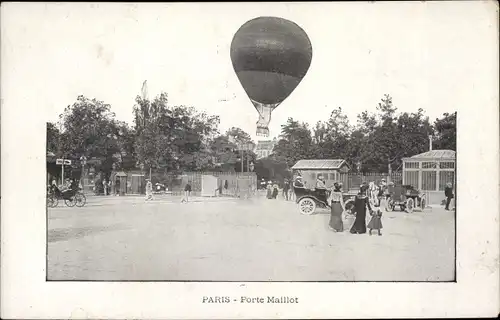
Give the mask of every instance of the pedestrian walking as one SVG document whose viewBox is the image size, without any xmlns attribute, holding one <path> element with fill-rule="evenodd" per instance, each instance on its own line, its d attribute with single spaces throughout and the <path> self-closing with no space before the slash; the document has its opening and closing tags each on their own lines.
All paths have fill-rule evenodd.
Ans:
<svg viewBox="0 0 500 320">
<path fill-rule="evenodd" d="M 454 197 L 452 186 L 452 183 L 450 182 L 446 184 L 445 191 L 446 203 L 445 210 L 450 210 L 449 207 L 451 201 Z"/>
<path fill-rule="evenodd" d="M 272 197 L 273 199 L 277 199 L 277 197 L 279 193 L 279 187 L 277 183 L 275 182 L 273 185 Z"/>
<path fill-rule="evenodd" d="M 288 180 L 289 179 L 285 179 L 284 181 L 283 192 L 283 196 L 286 201 L 290 200 L 289 199 L 289 196 L 290 184 Z"/>
<path fill-rule="evenodd" d="M 368 186 L 366 184 L 362 184 L 359 191 L 358 195 L 356 195 L 354 203 L 354 210 L 356 213 L 356 217 L 353 225 L 350 230 L 350 233 L 355 234 L 362 234 L 366 233 L 366 211 L 367 207 L 371 213 L 372 209 L 368 200 L 367 193 Z"/>
<path fill-rule="evenodd" d="M 146 197 L 145 199 L 146 201 L 153 200 L 153 187 L 152 182 L 148 179 L 147 178 L 146 189 Z"/>
<path fill-rule="evenodd" d="M 106 179 L 103 179 L 102 183 L 103 187 L 103 192 L 106 197 L 108 194 L 108 185 Z"/>
<path fill-rule="evenodd" d="M 272 199 L 272 191 L 273 193 L 272 182 L 270 181 L 269 180 L 266 188 L 266 195 L 267 199 Z"/>
<path fill-rule="evenodd" d="M 384 179 L 383 178 L 379 184 L 378 189 L 378 196 L 377 194 L 378 199 L 378 203 L 379 207 L 382 207 L 382 204 L 381 204 L 383 197 L 384 199 L 384 194 L 386 193 L 387 187 L 386 180 Z"/>
<path fill-rule="evenodd" d="M 372 206 L 373 210 L 370 212 L 371 218 L 371 219 L 368 224 L 367 227 L 369 230 L 369 235 L 372 235 L 372 230 L 376 230 L 378 231 L 378 235 L 381 236 L 382 235 L 381 231 L 382 227 L 382 222 L 381 220 L 382 216 L 382 212 L 379 205 L 378 201 L 374 203 L 372 203 L 373 207 Z"/>
<path fill-rule="evenodd" d="M 117 177 L 115 181 L 115 196 L 119 196 L 120 194 L 120 179 Z"/>
<path fill-rule="evenodd" d="M 374 181 L 373 181 L 369 183 L 369 190 L 368 194 L 369 198 L 372 202 L 372 204 L 376 204 L 374 203 L 378 202 L 378 187 L 375 183 Z"/>
<path fill-rule="evenodd" d="M 327 201 L 331 209 L 331 213 L 329 225 L 330 230 L 337 232 L 341 232 L 345 229 L 343 227 L 342 214 L 345 210 L 345 205 L 343 199 L 343 195 L 339 183 L 335 182 L 333 189 L 330 193 L 329 197 Z"/>
<path fill-rule="evenodd" d="M 185 202 L 188 203 L 189 201 L 189 197 L 192 190 L 191 186 L 189 182 L 189 180 L 185 186 L 184 191 L 184 196 L 181 201 L 181 203 Z"/>
</svg>

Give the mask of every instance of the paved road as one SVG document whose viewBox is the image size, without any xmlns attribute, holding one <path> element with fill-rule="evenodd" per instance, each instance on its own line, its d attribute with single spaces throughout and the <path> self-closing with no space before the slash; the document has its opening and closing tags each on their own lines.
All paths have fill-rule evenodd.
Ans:
<svg viewBox="0 0 500 320">
<path fill-rule="evenodd" d="M 184 204 L 165 198 L 146 203 L 141 198 L 122 200 L 90 200 L 88 206 L 81 208 L 66 208 L 62 206 L 48 211 L 48 280 L 164 280 L 239 281 L 446 281 L 454 279 L 454 214 L 437 208 L 411 214 L 400 212 L 385 213 L 383 219 L 383 236 L 353 235 L 347 233 L 333 233 L 326 228 L 329 217 L 327 210 L 312 216 L 301 216 L 293 202 L 266 199 L 201 201 Z"/>
</svg>

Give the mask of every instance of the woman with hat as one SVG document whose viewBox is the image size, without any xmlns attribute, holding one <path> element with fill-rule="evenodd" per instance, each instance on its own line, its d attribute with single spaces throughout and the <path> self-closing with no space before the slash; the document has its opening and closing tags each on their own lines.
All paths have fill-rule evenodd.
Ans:
<svg viewBox="0 0 500 320">
<path fill-rule="evenodd" d="M 326 189 L 326 186 L 324 178 L 322 174 L 319 174 L 317 177 L 316 185 L 316 189 Z"/>
<path fill-rule="evenodd" d="M 301 176 L 299 175 L 294 179 L 293 186 L 295 188 L 302 188 L 304 187 L 304 183 Z"/>
<path fill-rule="evenodd" d="M 362 234 L 366 233 L 366 212 L 367 206 L 370 212 L 372 211 L 366 192 L 367 193 L 368 186 L 366 184 L 362 184 L 358 194 L 355 198 L 353 211 L 357 212 L 356 213 L 356 217 L 352 227 L 351 228 L 350 233 L 355 234 Z"/>
<path fill-rule="evenodd" d="M 378 187 L 378 205 L 381 206 L 381 201 L 383 198 L 387 188 L 387 184 L 385 179 L 381 179 L 381 180 Z"/>
<path fill-rule="evenodd" d="M 329 225 L 330 230 L 337 232 L 342 232 L 343 230 L 342 214 L 345 210 L 345 205 L 343 199 L 343 195 L 341 189 L 341 183 L 335 182 L 332 190 L 327 201 L 330 206 L 331 210 L 331 215 Z"/>
<path fill-rule="evenodd" d="M 272 182 L 270 181 L 269 180 L 266 188 L 266 195 L 267 199 L 272 199 L 272 193 L 273 191 L 272 186 Z"/>
<path fill-rule="evenodd" d="M 272 197 L 273 199 L 277 199 L 278 193 L 279 195 L 279 189 L 278 191 L 279 187 L 278 185 L 275 181 L 272 186 Z"/>
</svg>

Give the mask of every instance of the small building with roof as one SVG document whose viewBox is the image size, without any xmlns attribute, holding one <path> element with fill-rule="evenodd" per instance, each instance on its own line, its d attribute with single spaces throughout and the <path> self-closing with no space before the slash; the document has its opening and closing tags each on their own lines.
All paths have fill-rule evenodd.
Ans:
<svg viewBox="0 0 500 320">
<path fill-rule="evenodd" d="M 342 182 L 344 186 L 348 184 L 348 177 L 347 175 L 350 170 L 350 168 L 346 161 L 342 159 L 312 159 L 308 160 L 299 160 L 291 169 L 294 176 L 301 175 L 305 183 L 306 187 L 310 187 L 315 186 L 318 175 L 322 175 L 324 176 L 327 187 L 331 186 L 336 182 Z"/>
<path fill-rule="evenodd" d="M 452 183 L 455 190 L 456 172 L 456 152 L 452 150 L 432 150 L 403 159 L 403 185 L 411 185 L 426 194 L 429 204 L 440 204 L 444 197 L 444 190 L 447 183 Z"/>
</svg>

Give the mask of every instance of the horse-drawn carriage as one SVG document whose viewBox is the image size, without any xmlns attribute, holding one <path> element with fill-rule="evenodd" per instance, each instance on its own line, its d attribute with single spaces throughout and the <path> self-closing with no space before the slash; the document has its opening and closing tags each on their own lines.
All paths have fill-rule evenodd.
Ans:
<svg viewBox="0 0 500 320">
<path fill-rule="evenodd" d="M 414 208 L 419 208 L 423 211 L 426 206 L 426 199 L 424 194 L 417 190 L 411 185 L 405 185 L 401 186 L 396 186 L 388 189 L 388 198 L 386 202 L 385 211 L 393 211 L 397 205 L 401 211 L 405 211 L 409 213 L 413 212 Z"/>
<path fill-rule="evenodd" d="M 81 190 L 74 190 L 70 189 L 62 191 L 58 188 L 54 186 L 48 189 L 47 194 L 47 207 L 57 207 L 59 200 L 63 200 L 67 207 L 72 207 L 74 206 L 79 207 L 83 207 L 86 203 L 86 198 Z"/>
<path fill-rule="evenodd" d="M 311 189 L 303 187 L 294 187 L 294 191 L 296 196 L 296 203 L 298 204 L 299 212 L 304 215 L 310 215 L 314 214 L 317 208 L 329 209 L 330 207 L 327 202 L 327 200 L 330 194 L 330 190 L 326 189 Z M 344 198 L 345 208 L 347 212 L 351 212 L 354 205 L 354 195 L 350 194 L 344 194 Z"/>
</svg>

